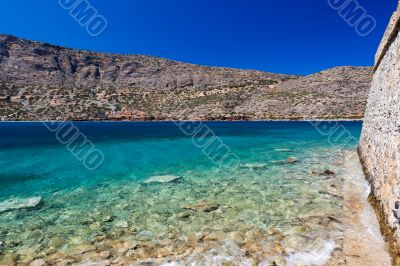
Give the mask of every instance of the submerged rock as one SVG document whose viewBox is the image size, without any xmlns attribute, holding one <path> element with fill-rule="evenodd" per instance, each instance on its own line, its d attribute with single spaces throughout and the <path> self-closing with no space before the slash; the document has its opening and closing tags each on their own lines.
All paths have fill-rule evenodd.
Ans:
<svg viewBox="0 0 400 266">
<path fill-rule="evenodd" d="M 277 164 L 291 164 L 296 163 L 300 160 L 298 158 L 292 157 L 287 158 L 289 159 L 277 161 L 272 161 L 272 163 Z"/>
<path fill-rule="evenodd" d="M 289 157 L 285 162 L 286 163 L 295 163 L 299 161 L 297 158 L 293 157 Z"/>
<path fill-rule="evenodd" d="M 331 188 L 327 188 L 327 189 L 320 190 L 319 193 L 321 194 L 325 194 L 342 200 L 344 199 L 344 196 L 340 195 L 339 194 L 337 191 L 333 191 Z"/>
<path fill-rule="evenodd" d="M 212 232 L 209 234 L 205 235 L 203 239 L 207 241 L 222 241 L 226 238 L 226 234 L 222 231 L 214 231 L 216 232 Z"/>
<path fill-rule="evenodd" d="M 254 163 L 252 164 L 243 164 L 239 166 L 242 168 L 257 169 L 262 169 L 266 167 L 268 165 L 265 163 Z"/>
<path fill-rule="evenodd" d="M 110 251 L 104 251 L 99 253 L 99 257 L 102 259 L 107 259 L 111 257 L 111 255 Z"/>
<path fill-rule="evenodd" d="M 179 213 L 178 218 L 182 220 L 186 220 L 190 218 L 191 214 L 188 212 L 184 212 L 180 214 Z"/>
<path fill-rule="evenodd" d="M 153 176 L 148 179 L 142 183 L 145 183 L 143 184 L 160 183 L 167 183 L 177 181 L 183 178 L 180 176 L 169 175 L 165 175 L 163 176 Z"/>
<path fill-rule="evenodd" d="M 37 207 L 40 203 L 41 203 L 42 199 L 41 197 L 31 197 L 33 198 L 22 199 L 14 198 L 16 199 L 11 199 L 1 202 L 0 203 L 0 214 L 5 212 L 22 209 L 28 209 Z"/>
<path fill-rule="evenodd" d="M 324 170 L 323 172 L 317 171 L 312 171 L 311 174 L 315 176 L 323 176 L 332 177 L 336 175 L 336 173 L 328 169 Z"/>
<path fill-rule="evenodd" d="M 275 151 L 280 152 L 289 152 L 292 150 L 288 149 L 275 149 Z"/>
<path fill-rule="evenodd" d="M 185 209 L 197 211 L 202 212 L 210 212 L 214 211 L 218 209 L 220 205 L 219 204 L 215 204 L 206 202 L 202 202 L 194 205 L 184 206 L 183 208 Z"/>
<path fill-rule="evenodd" d="M 28 265 L 32 266 L 44 266 L 48 264 L 42 259 L 37 259 L 35 260 Z"/>
<path fill-rule="evenodd" d="M 111 216 L 106 216 L 101 220 L 104 222 L 112 222 L 113 221 L 113 217 Z"/>
<path fill-rule="evenodd" d="M 336 175 L 334 174 L 336 173 L 332 171 L 328 169 L 324 171 L 323 174 L 323 175 L 328 176 Z"/>
<path fill-rule="evenodd" d="M 129 226 L 128 222 L 126 221 L 118 221 L 115 225 L 116 227 L 123 228 L 128 228 Z"/>
</svg>

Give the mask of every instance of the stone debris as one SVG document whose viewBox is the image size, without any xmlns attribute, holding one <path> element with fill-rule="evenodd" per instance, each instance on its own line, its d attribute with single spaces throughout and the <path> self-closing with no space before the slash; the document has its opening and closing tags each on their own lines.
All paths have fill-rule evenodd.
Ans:
<svg viewBox="0 0 400 266">
<path fill-rule="evenodd" d="M 153 176 L 148 179 L 142 183 L 145 183 L 143 184 L 160 183 L 167 183 L 177 181 L 183 178 L 181 176 L 169 175 L 164 175 L 162 176 Z"/>
<path fill-rule="evenodd" d="M 5 212 L 23 209 L 28 209 L 37 207 L 40 203 L 41 203 L 42 199 L 41 197 L 31 197 L 33 198 L 21 199 L 15 198 L 0 202 L 0 214 Z"/>
</svg>

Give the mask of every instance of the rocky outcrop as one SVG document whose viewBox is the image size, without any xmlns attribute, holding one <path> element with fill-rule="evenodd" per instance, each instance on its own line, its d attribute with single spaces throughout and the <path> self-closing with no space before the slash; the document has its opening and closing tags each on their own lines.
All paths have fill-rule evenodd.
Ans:
<svg viewBox="0 0 400 266">
<path fill-rule="evenodd" d="M 400 200 L 400 38 L 399 34 L 400 22 L 400 4 L 398 10 L 394 14 L 378 51 L 376 58 L 375 72 L 369 97 L 368 104 L 359 150 L 362 161 L 367 175 L 372 185 L 373 195 L 382 214 L 384 221 L 392 232 L 394 251 L 400 255 L 400 220 L 395 217 L 394 211 L 396 206 L 396 202 Z"/>
<path fill-rule="evenodd" d="M 244 103 L 235 109 L 241 112 L 246 112 L 246 110 L 254 111 L 258 116 L 266 115 L 273 119 L 275 114 L 277 119 L 287 118 L 294 119 L 313 118 L 311 117 L 332 119 L 339 118 L 362 118 L 364 114 L 373 73 L 371 67 L 337 67 L 314 74 L 296 79 L 292 79 L 282 83 L 263 93 L 257 93 L 253 95 Z"/>
<path fill-rule="evenodd" d="M 160 58 L 142 55 L 126 55 L 99 53 L 65 48 L 44 43 L 26 40 L 6 35 L 0 35 L 0 80 L 19 86 L 51 86 L 85 88 L 93 88 L 97 86 L 108 87 L 131 87 L 144 89 L 169 90 L 189 88 L 196 89 L 203 89 L 211 87 L 230 86 L 261 81 L 273 83 L 295 77 L 287 75 L 280 75 L 258 71 L 250 71 L 225 68 L 215 68 L 177 62 Z"/>
<path fill-rule="evenodd" d="M 372 75 L 372 67 L 339 67 L 304 77 L 275 74 L 259 71 L 209 67 L 182 63 L 155 57 L 140 55 L 123 55 L 92 52 L 65 48 L 44 43 L 26 40 L 7 35 L 0 35 L 0 119 L 5 120 L 245 120 L 278 119 L 331 118 L 363 118 Z"/>
</svg>

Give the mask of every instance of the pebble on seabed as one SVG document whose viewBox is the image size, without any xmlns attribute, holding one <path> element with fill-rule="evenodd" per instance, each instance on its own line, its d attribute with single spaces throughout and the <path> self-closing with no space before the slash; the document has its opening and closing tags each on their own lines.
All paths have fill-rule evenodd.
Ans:
<svg viewBox="0 0 400 266">
<path fill-rule="evenodd" d="M 177 181 L 183 178 L 181 176 L 169 175 L 165 175 L 163 176 L 153 176 L 143 182 L 144 184 L 157 183 L 167 183 Z"/>
</svg>

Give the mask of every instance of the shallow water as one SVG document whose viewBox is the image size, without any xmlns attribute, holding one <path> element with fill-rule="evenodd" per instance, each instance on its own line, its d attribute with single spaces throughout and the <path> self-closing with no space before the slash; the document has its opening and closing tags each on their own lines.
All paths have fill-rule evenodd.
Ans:
<svg viewBox="0 0 400 266">
<path fill-rule="evenodd" d="M 41 123 L 0 123 L 0 202 L 14 198 L 42 197 L 43 201 L 37 208 L 11 211 L 0 214 L 0 264 L 25 263 L 41 258 L 52 263 L 63 261 L 72 263 L 101 260 L 121 265 L 146 261 L 156 264 L 171 263 L 202 265 L 217 265 L 226 262 L 236 265 L 267 264 L 274 261 L 280 265 L 290 264 L 289 259 L 292 252 L 301 252 L 317 241 L 333 245 L 340 237 L 340 228 L 327 217 L 338 217 L 342 214 L 343 198 L 335 193 L 340 187 L 344 152 L 356 148 L 361 128 L 360 122 L 340 122 L 354 138 L 350 141 L 333 137 L 327 132 L 334 124 L 326 123 L 318 125 L 324 135 L 307 122 L 242 122 L 238 123 L 206 123 L 240 160 L 240 167 L 221 168 L 195 146 L 191 137 L 182 133 L 174 123 L 74 123 L 104 155 L 104 163 L 94 171 L 88 170 Z M 176 182 L 144 184 L 145 180 L 157 175 L 174 175 L 184 177 Z M 319 174 L 328 168 L 337 174 L 333 177 Z M 202 204 L 213 208 L 205 213 L 195 204 Z M 282 163 L 290 157 L 299 159 L 294 163 Z"/>
</svg>

